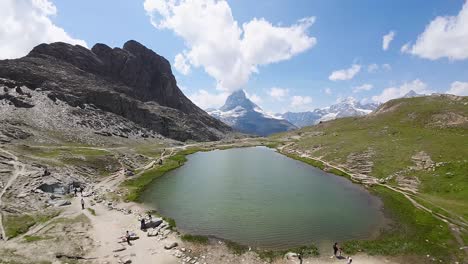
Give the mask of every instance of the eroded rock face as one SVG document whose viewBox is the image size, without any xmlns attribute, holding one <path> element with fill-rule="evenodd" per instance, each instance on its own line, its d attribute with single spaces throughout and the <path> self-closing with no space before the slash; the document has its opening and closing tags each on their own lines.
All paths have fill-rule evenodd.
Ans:
<svg viewBox="0 0 468 264">
<path fill-rule="evenodd" d="M 28 99 L 28 89 L 35 90 L 39 88 L 47 93 L 50 100 L 55 101 L 59 100 L 65 102 L 70 106 L 85 109 L 88 104 L 101 111 L 109 112 L 129 120 L 143 127 L 167 137 L 183 141 L 190 139 L 195 140 L 218 140 L 231 131 L 228 126 L 210 116 L 191 102 L 180 90 L 172 73 L 170 63 L 164 58 L 136 41 L 129 41 L 121 48 L 111 48 L 103 44 L 97 44 L 90 50 L 80 46 L 63 43 L 42 44 L 37 46 L 26 56 L 20 59 L 0 61 L 0 76 L 3 80 L 4 91 L 0 100 L 7 100 L 16 107 L 33 108 L 34 104 Z M 21 89 L 13 94 L 10 89 Z"/>
</svg>

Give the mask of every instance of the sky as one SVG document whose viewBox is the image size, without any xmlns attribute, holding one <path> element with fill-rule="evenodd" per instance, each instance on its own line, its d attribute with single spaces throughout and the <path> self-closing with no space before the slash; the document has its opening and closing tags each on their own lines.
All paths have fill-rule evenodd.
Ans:
<svg viewBox="0 0 468 264">
<path fill-rule="evenodd" d="M 386 1 L 364 0 L 226 0 L 79 0 L 0 0 L 0 59 L 10 59 L 24 56 L 37 44 L 62 41 L 91 48 L 95 43 L 104 43 L 112 47 L 121 47 L 127 40 L 134 39 L 168 59 L 179 86 L 188 97 L 203 109 L 216 108 L 222 105 L 229 94 L 243 88 L 249 98 L 268 112 L 305 111 L 328 106 L 351 96 L 365 103 L 381 103 L 402 96 L 411 90 L 421 94 L 446 93 L 468 96 L 468 3 L 464 0 L 432 0 L 418 1 L 398 0 Z"/>
</svg>

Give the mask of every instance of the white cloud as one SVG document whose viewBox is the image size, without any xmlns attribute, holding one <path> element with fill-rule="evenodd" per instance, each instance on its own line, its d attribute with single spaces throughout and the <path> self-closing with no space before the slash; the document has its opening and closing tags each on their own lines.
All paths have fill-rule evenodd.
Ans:
<svg viewBox="0 0 468 264">
<path fill-rule="evenodd" d="M 0 3 L 0 59 L 10 59 L 24 56 L 35 46 L 42 43 L 48 43 L 60 41 L 72 44 L 78 44 L 87 47 L 86 42 L 82 40 L 72 38 L 65 30 L 57 26 L 51 21 L 50 17 L 57 14 L 57 8 L 53 3 L 47 0 L 2 0 Z"/>
<path fill-rule="evenodd" d="M 427 25 L 424 32 L 418 36 L 415 44 L 410 47 L 410 43 L 404 45 L 401 50 L 404 52 L 419 56 L 420 57 L 432 60 L 440 59 L 445 57 L 451 60 L 459 60 L 468 59 L 468 1 L 466 1 L 461 10 L 457 16 L 438 16 Z"/>
<path fill-rule="evenodd" d="M 218 108 L 222 106 L 225 102 L 230 93 L 225 92 L 217 93 L 211 93 L 203 89 L 202 89 L 188 96 L 189 99 L 198 106 L 203 109 L 212 108 Z"/>
<path fill-rule="evenodd" d="M 370 73 L 374 73 L 380 70 L 381 69 L 385 71 L 390 71 L 391 69 L 391 65 L 389 64 L 383 64 L 379 65 L 375 63 L 371 64 L 370 63 L 367 67 L 367 71 Z"/>
<path fill-rule="evenodd" d="M 275 26 L 264 19 L 254 19 L 245 23 L 240 26 L 233 16 L 229 4 L 224 0 L 173 0 L 169 1 L 159 0 L 145 0 L 144 7 L 151 19 L 151 23 L 158 29 L 167 29 L 171 30 L 183 39 L 188 49 L 185 54 L 187 63 L 195 67 L 203 67 L 205 71 L 217 81 L 217 88 L 226 91 L 234 91 L 246 84 L 252 73 L 258 72 L 258 66 L 265 65 L 289 59 L 293 56 L 305 51 L 316 44 L 316 39 L 308 35 L 308 29 L 316 19 L 312 17 L 302 19 L 290 26 Z"/>
<path fill-rule="evenodd" d="M 268 93 L 272 98 L 278 101 L 281 101 L 288 95 L 289 91 L 288 89 L 278 88 L 279 87 L 274 87 L 270 89 Z"/>
<path fill-rule="evenodd" d="M 328 95 L 331 95 L 332 94 L 332 90 L 329 88 L 325 88 L 324 92 Z"/>
<path fill-rule="evenodd" d="M 256 104 L 257 104 L 257 105 L 262 103 L 263 101 L 261 97 L 256 94 L 251 94 L 244 90 L 245 93 L 247 98 Z"/>
<path fill-rule="evenodd" d="M 174 67 L 181 73 L 185 75 L 187 75 L 190 71 L 190 65 L 188 64 L 187 63 L 186 57 L 181 53 L 180 53 L 176 55 L 174 61 Z"/>
<path fill-rule="evenodd" d="M 408 53 L 410 50 L 411 46 L 411 42 L 409 42 L 405 43 L 401 48 L 400 51 L 403 53 Z"/>
<path fill-rule="evenodd" d="M 428 89 L 427 84 L 423 82 L 418 79 L 416 79 L 411 82 L 407 82 L 398 87 L 390 87 L 385 89 L 378 95 L 372 97 L 372 101 L 383 103 L 392 99 L 398 98 L 402 97 L 412 90 L 413 91 L 419 94 L 428 94 L 432 93 L 432 91 Z"/>
<path fill-rule="evenodd" d="M 374 63 L 369 65 L 368 65 L 367 69 L 369 73 L 373 73 L 377 71 L 379 69 L 379 65 Z"/>
<path fill-rule="evenodd" d="M 388 50 L 390 44 L 394 38 L 396 34 L 394 31 L 390 31 L 389 33 L 383 36 L 382 44 L 382 48 L 384 51 Z"/>
<path fill-rule="evenodd" d="M 371 84 L 364 84 L 360 86 L 358 86 L 353 88 L 353 93 L 356 93 L 364 91 L 368 91 L 372 89 L 373 87 L 373 85 Z"/>
<path fill-rule="evenodd" d="M 310 103 L 312 102 L 312 98 L 308 96 L 293 96 L 291 99 L 290 107 L 294 110 L 296 111 L 307 110 L 311 109 Z"/>
<path fill-rule="evenodd" d="M 456 81 L 452 83 L 450 89 L 445 93 L 452 94 L 462 96 L 468 96 L 468 82 L 462 82 Z"/>
<path fill-rule="evenodd" d="M 349 80 L 351 79 L 360 71 L 361 67 L 361 66 L 357 64 L 353 64 L 350 68 L 341 70 L 333 71 L 329 77 L 329 80 L 335 81 L 342 80 Z"/>
</svg>

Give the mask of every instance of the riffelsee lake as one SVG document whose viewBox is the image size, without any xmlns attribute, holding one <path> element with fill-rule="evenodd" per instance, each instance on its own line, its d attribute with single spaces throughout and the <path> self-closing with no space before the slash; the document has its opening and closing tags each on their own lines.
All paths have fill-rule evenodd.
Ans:
<svg viewBox="0 0 468 264">
<path fill-rule="evenodd" d="M 248 245 L 266 248 L 285 248 L 312 243 L 321 243 L 325 241 L 341 241 L 353 239 L 365 239 L 370 237 L 382 227 L 383 219 L 380 200 L 361 186 L 352 183 L 346 178 L 330 174 L 301 162 L 291 159 L 265 147 L 252 147 L 196 153 L 188 156 L 188 160 L 185 165 L 155 180 L 142 196 L 144 202 L 152 206 L 164 215 L 175 219 L 179 230 L 193 234 L 210 235 Z"/>
</svg>

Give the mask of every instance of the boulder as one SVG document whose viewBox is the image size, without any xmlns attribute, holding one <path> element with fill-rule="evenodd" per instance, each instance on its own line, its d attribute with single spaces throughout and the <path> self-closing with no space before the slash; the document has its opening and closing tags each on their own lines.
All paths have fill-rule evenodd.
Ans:
<svg viewBox="0 0 468 264">
<path fill-rule="evenodd" d="M 177 242 L 173 242 L 173 243 L 166 245 L 163 247 L 167 250 L 169 250 L 178 246 L 178 243 Z"/>
</svg>

